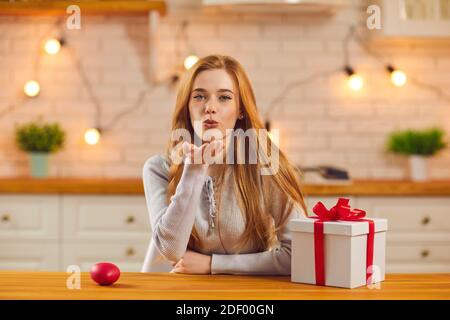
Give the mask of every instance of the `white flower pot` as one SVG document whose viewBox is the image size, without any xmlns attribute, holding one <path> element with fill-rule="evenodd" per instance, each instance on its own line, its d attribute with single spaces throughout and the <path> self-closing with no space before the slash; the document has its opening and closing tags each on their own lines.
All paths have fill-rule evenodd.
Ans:
<svg viewBox="0 0 450 320">
<path fill-rule="evenodd" d="M 426 181 L 428 178 L 427 157 L 426 156 L 416 155 L 412 155 L 409 157 L 410 167 L 410 177 L 412 181 Z"/>
</svg>

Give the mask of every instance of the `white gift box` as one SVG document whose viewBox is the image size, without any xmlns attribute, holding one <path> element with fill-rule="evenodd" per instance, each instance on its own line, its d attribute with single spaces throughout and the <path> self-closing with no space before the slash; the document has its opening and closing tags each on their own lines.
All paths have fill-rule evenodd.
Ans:
<svg viewBox="0 0 450 320">
<path fill-rule="evenodd" d="M 325 271 L 325 285 L 338 287 L 353 288 L 366 285 L 366 268 L 367 236 L 369 232 L 369 223 L 365 221 L 325 221 L 323 227 Z M 292 233 L 291 264 L 291 281 L 301 283 L 316 284 L 315 267 L 314 226 L 316 219 L 306 218 L 294 219 L 288 223 Z M 371 284 L 384 281 L 385 277 L 385 254 L 387 223 L 387 219 L 367 218 L 374 221 L 374 251 Z"/>
</svg>

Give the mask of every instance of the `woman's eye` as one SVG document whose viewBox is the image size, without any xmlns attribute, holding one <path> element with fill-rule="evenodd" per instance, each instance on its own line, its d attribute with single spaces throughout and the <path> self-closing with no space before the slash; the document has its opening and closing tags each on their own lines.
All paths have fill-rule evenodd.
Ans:
<svg viewBox="0 0 450 320">
<path fill-rule="evenodd" d="M 231 97 L 227 96 L 221 96 L 220 99 L 224 101 L 229 100 L 231 100 Z"/>
<path fill-rule="evenodd" d="M 195 100 L 200 100 L 205 97 L 201 95 L 197 95 L 193 97 Z"/>
</svg>

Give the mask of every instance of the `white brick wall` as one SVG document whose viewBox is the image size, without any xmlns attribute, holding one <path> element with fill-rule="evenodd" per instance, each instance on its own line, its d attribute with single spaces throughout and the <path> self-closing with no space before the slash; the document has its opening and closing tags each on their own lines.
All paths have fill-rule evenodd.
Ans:
<svg viewBox="0 0 450 320">
<path fill-rule="evenodd" d="M 291 160 L 297 165 L 334 165 L 348 169 L 354 178 L 400 179 L 406 177 L 406 159 L 388 154 L 384 151 L 384 140 L 392 129 L 438 125 L 450 129 L 450 105 L 432 93 L 409 85 L 401 89 L 392 87 L 382 66 L 352 44 L 353 66 L 365 77 L 365 88 L 358 93 L 350 92 L 346 86 L 344 74 L 335 74 L 312 81 L 303 86 L 293 88 L 273 111 L 273 127 L 280 128 L 282 146 Z M 254 86 L 259 110 L 263 112 L 288 83 L 308 76 L 319 71 L 342 66 L 342 42 L 349 24 L 364 17 L 364 10 L 351 6 L 328 18 L 310 18 L 292 15 L 234 14 L 203 14 L 195 11 L 175 12 L 160 19 L 156 41 L 158 67 L 156 77 L 160 79 L 170 74 L 176 63 L 176 35 L 182 19 L 190 21 L 187 31 L 190 47 L 200 56 L 215 53 L 229 54 L 237 58 L 245 67 Z M 92 147 L 83 142 L 83 131 L 93 124 L 95 111 L 67 53 L 63 51 L 54 57 L 43 56 L 41 67 L 41 96 L 29 101 L 0 120 L 0 176 L 27 175 L 27 156 L 14 145 L 14 124 L 27 121 L 42 113 L 48 121 L 59 121 L 67 131 L 66 148 L 51 157 L 51 174 L 55 176 L 140 177 L 143 162 L 151 155 L 165 151 L 175 98 L 175 91 L 163 86 L 149 93 L 143 106 L 125 117 L 110 131 L 104 135 L 99 145 Z M 134 103 L 141 89 L 148 84 L 148 17 L 83 17 L 81 31 L 67 31 L 68 40 L 75 47 L 102 106 L 102 124 L 108 124 L 114 116 Z M 32 76 L 33 58 L 37 40 L 52 22 L 52 18 L 0 17 L 0 113 L 19 95 L 24 82 Z M 378 44 L 375 49 L 410 74 L 445 88 L 449 88 L 448 72 L 450 68 L 449 48 L 441 45 L 402 44 L 397 46 Z M 443 152 L 431 161 L 433 179 L 450 178 L 450 152 Z M 181 46 L 182 56 L 190 53 L 187 47 Z"/>
</svg>

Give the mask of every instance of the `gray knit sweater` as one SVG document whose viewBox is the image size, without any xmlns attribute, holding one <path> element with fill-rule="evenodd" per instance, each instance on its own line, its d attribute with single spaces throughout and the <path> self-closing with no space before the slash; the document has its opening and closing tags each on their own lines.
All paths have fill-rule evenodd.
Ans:
<svg viewBox="0 0 450 320">
<path fill-rule="evenodd" d="M 190 249 L 204 254 L 212 255 L 211 274 L 270 274 L 289 275 L 291 270 L 291 237 L 288 225 L 277 233 L 279 245 L 268 251 L 259 252 L 248 243 L 237 255 L 232 249 L 243 233 L 245 226 L 245 215 L 241 212 L 233 186 L 233 170 L 227 170 L 224 177 L 221 198 L 220 212 L 216 212 L 215 193 L 215 180 L 207 174 L 207 165 L 183 163 L 183 172 L 175 193 L 167 204 L 167 194 L 169 162 L 164 156 L 156 155 L 146 161 L 143 168 L 143 180 L 147 205 L 151 224 L 152 236 L 141 272 L 167 272 L 173 269 L 171 261 L 178 261 L 186 251 L 193 225 L 194 224 L 200 239 L 198 246 Z M 275 217 L 280 214 L 282 210 L 277 210 L 279 200 L 275 192 L 272 196 L 273 203 L 271 215 Z M 295 205 L 288 219 L 298 218 L 305 215 Z M 217 234 L 220 227 L 221 239 Z"/>
</svg>

